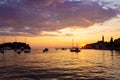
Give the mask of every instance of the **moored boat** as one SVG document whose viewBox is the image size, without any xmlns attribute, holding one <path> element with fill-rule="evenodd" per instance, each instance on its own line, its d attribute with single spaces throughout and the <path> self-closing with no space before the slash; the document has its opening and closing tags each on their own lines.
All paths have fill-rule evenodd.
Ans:
<svg viewBox="0 0 120 80">
<path fill-rule="evenodd" d="M 30 49 L 24 49 L 24 53 L 30 53 L 31 52 Z"/>
<path fill-rule="evenodd" d="M 1 48 L 0 53 L 4 53 L 4 50 L 2 49 Z"/>
<path fill-rule="evenodd" d="M 50 49 L 46 48 L 43 50 L 43 53 L 46 52 L 50 51 L 48 50 Z"/>
<path fill-rule="evenodd" d="M 22 51 L 19 49 L 18 49 L 15 51 L 19 54 L 21 54 Z"/>
<path fill-rule="evenodd" d="M 76 47 L 72 47 L 71 49 L 70 47 L 70 52 L 77 52 L 77 53 L 81 51 L 80 48 Z"/>
</svg>

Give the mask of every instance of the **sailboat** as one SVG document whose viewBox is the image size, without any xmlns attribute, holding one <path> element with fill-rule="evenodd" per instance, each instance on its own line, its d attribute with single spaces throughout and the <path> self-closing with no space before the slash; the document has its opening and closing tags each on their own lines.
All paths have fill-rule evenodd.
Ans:
<svg viewBox="0 0 120 80">
<path fill-rule="evenodd" d="M 20 51 L 22 50 L 18 49 L 15 51 L 19 54 L 22 52 Z"/>
<path fill-rule="evenodd" d="M 4 53 L 4 49 L 2 49 L 1 48 L 0 53 Z"/>
<path fill-rule="evenodd" d="M 24 46 L 24 53 L 30 53 L 31 52 L 31 48 L 30 48 L 29 44 L 26 44 L 25 48 Z M 25 43 L 27 42 L 26 39 L 27 40 L 25 35 Z"/>
<path fill-rule="evenodd" d="M 46 47 L 43 51 L 43 53 L 48 52 L 50 50 L 47 48 Z"/>
<path fill-rule="evenodd" d="M 69 50 L 72 52 L 80 52 L 81 51 L 79 47 L 73 47 Z"/>
<path fill-rule="evenodd" d="M 72 48 L 70 48 L 70 52 L 77 52 L 77 53 L 81 51 L 79 47 L 75 46 L 77 47 L 74 47 L 74 43 L 72 38 Z"/>
</svg>

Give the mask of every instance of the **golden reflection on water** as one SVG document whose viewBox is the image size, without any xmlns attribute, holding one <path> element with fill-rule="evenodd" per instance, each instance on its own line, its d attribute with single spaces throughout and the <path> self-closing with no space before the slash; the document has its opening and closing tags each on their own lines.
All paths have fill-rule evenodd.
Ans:
<svg viewBox="0 0 120 80">
<path fill-rule="evenodd" d="M 63 78 L 79 79 L 79 78 L 84 80 L 85 79 L 92 79 L 96 76 L 98 77 L 102 77 L 101 79 L 105 80 L 103 78 L 107 79 L 111 77 L 113 77 L 117 79 L 119 79 L 120 70 L 119 65 L 120 67 L 120 52 L 118 51 L 100 50 L 81 50 L 81 52 L 77 53 L 72 53 L 68 50 L 56 50 L 50 49 L 50 51 L 46 53 L 42 53 L 42 51 L 40 50 L 35 50 L 31 52 L 33 53 L 28 54 L 20 53 L 22 54 L 17 54 L 11 51 L 8 51 L 4 54 L 0 54 L 0 69 L 1 67 L 0 73 L 0 74 L 3 73 L 2 70 L 1 72 L 2 68 L 6 69 L 3 71 L 11 70 L 9 71 L 13 71 L 20 75 L 22 75 L 22 74 L 18 72 L 21 71 L 22 71 L 29 75 L 32 73 L 35 73 L 35 76 L 39 75 L 43 77 L 43 73 L 47 75 L 48 74 L 50 75 L 54 73 L 60 76 L 54 76 L 58 78 L 54 78 L 56 79 L 60 78 L 63 76 L 65 77 Z M 9 72 L 4 72 L 5 73 L 4 75 Z M 20 71 L 16 71 L 17 69 Z M 62 75 L 65 74 L 67 75 Z M 14 74 L 13 75 L 14 77 Z"/>
<path fill-rule="evenodd" d="M 62 50 L 57 51 L 53 50 L 53 52 L 51 49 L 51 51 L 47 53 L 43 53 L 39 51 L 37 52 L 33 52 L 29 54 L 23 54 L 25 53 L 19 54 L 14 53 L 11 51 L 4 54 L 0 54 L 0 58 L 1 62 L 0 63 L 3 63 L 9 65 L 13 65 L 13 63 L 19 64 L 22 65 L 22 64 L 25 65 L 27 64 L 41 66 L 45 65 L 45 67 L 49 66 L 49 68 L 52 67 L 70 67 L 70 66 L 74 68 L 76 67 L 85 66 L 93 66 L 99 64 L 112 65 L 117 62 L 119 61 L 119 54 L 114 51 L 114 52 L 109 51 L 105 50 L 81 50 L 81 52 L 79 53 L 72 53 L 68 51 L 70 50 L 60 51 Z"/>
<path fill-rule="evenodd" d="M 39 52 L 39 51 L 35 53 L 35 52 L 30 53 L 32 54 L 18 54 L 14 53 L 11 51 L 4 54 L 0 54 L 0 57 L 1 61 L 0 63 L 5 63 L 5 64 L 9 65 L 13 65 L 13 63 L 19 64 L 22 65 L 22 64 L 25 65 L 27 64 L 39 66 L 44 66 L 45 64 L 45 67 L 49 66 L 49 68 L 52 67 L 74 67 L 72 68 L 83 66 L 93 66 L 99 64 L 111 65 L 115 63 L 112 62 L 118 62 L 119 58 L 118 60 L 115 59 L 119 56 L 120 55 L 116 56 L 118 54 L 115 52 L 108 51 L 102 50 L 104 51 L 98 50 L 81 50 L 81 52 L 79 53 L 70 53 L 69 50 L 63 51 L 59 50 L 61 51 L 53 51 L 46 53 Z M 113 61 L 115 60 L 117 61 Z"/>
</svg>

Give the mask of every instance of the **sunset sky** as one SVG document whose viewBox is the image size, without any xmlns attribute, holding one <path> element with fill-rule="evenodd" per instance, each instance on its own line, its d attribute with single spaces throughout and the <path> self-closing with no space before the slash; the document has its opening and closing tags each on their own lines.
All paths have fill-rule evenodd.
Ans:
<svg viewBox="0 0 120 80">
<path fill-rule="evenodd" d="M 74 43 L 80 46 L 84 44 L 96 42 L 96 41 L 101 40 L 102 35 L 106 36 L 105 37 L 105 41 L 109 41 L 111 36 L 115 39 L 120 37 L 120 0 L 0 0 L 0 41 L 2 44 L 4 39 L 6 43 L 7 42 L 14 42 L 15 40 L 23 42 L 25 42 L 25 35 L 26 37 L 26 42 L 30 44 L 33 47 L 39 48 L 40 47 L 58 47 L 71 46 L 72 44 L 72 38 L 74 41 Z"/>
</svg>

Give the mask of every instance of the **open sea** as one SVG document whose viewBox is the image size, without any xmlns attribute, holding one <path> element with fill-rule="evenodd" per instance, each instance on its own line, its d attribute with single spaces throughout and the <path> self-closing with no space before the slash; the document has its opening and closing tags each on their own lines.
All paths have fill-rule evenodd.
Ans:
<svg viewBox="0 0 120 80">
<path fill-rule="evenodd" d="M 50 51 L 45 53 L 42 53 L 42 50 L 31 50 L 33 51 L 29 54 L 25 54 L 25 53 L 18 54 L 12 51 L 7 51 L 3 54 L 0 53 L 0 80 L 120 80 L 120 53 L 119 51 L 101 50 L 94 50 L 82 49 L 81 52 L 77 53 L 72 53 L 68 50 L 58 50 L 50 49 Z"/>
</svg>

